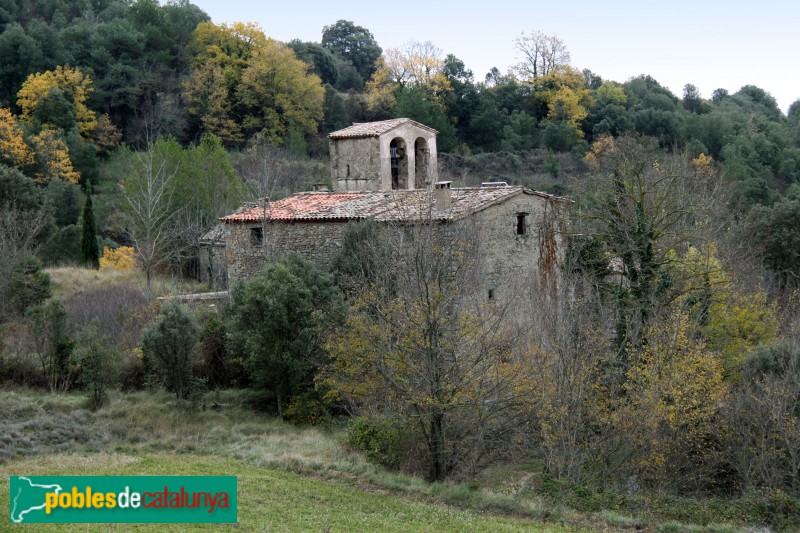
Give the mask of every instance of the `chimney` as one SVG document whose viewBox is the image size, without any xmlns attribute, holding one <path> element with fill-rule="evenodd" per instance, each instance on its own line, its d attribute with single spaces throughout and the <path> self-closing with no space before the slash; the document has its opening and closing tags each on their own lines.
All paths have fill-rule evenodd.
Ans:
<svg viewBox="0 0 800 533">
<path fill-rule="evenodd" d="M 450 209 L 452 204 L 452 191 L 451 187 L 452 183 L 451 181 L 440 181 L 435 183 L 433 193 L 434 207 L 436 211 L 444 211 Z"/>
</svg>

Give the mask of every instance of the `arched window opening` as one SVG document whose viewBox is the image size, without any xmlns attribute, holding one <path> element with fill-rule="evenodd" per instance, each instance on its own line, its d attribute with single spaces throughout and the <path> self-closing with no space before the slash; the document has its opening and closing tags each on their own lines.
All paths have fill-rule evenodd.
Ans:
<svg viewBox="0 0 800 533">
<path fill-rule="evenodd" d="M 408 162 L 406 154 L 406 142 L 401 138 L 394 138 L 390 144 L 391 170 L 391 190 L 407 189 L 408 184 Z"/>
</svg>

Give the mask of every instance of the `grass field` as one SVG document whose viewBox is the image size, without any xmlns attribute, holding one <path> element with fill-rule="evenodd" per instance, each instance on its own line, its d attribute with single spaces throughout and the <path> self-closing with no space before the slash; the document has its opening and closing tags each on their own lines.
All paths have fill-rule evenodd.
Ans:
<svg viewBox="0 0 800 533">
<path fill-rule="evenodd" d="M 238 523 L 234 529 L 245 531 L 520 531 L 577 531 L 577 529 L 553 524 L 538 524 L 522 518 L 491 515 L 408 499 L 389 494 L 363 490 L 342 481 L 317 479 L 290 472 L 258 467 L 237 459 L 192 454 L 150 454 L 140 455 L 98 453 L 94 454 L 62 454 L 28 458 L 0 465 L 3 487 L 0 491 L 0 508 L 9 509 L 8 475 L 24 474 L 37 475 L 185 475 L 238 475 Z M 211 525 L 171 525 L 165 526 L 120 524 L 115 529 L 121 531 L 196 531 L 233 530 L 233 526 Z M 108 525 L 37 526 L 36 531 L 101 531 L 110 529 Z M 23 531 L 24 527 L 9 526 L 10 530 Z"/>
<path fill-rule="evenodd" d="M 342 446 L 337 431 L 295 427 L 257 412 L 248 405 L 257 399 L 241 391 L 221 393 L 213 398 L 224 407 L 209 411 L 179 403 L 166 393 L 117 394 L 109 405 L 94 414 L 81 408 L 85 400 L 78 394 L 51 395 L 29 390 L 3 390 L 4 401 L 0 407 L 0 509 L 9 509 L 8 475 L 239 475 L 239 528 L 243 530 L 309 531 L 579 531 L 578 527 L 535 521 L 541 509 L 523 506 L 504 497 L 481 496 L 473 490 L 460 484 L 429 485 L 416 478 L 385 472 Z M 221 526 L 180 526 L 180 530 L 213 530 Z M 122 530 L 159 530 L 155 527 L 117 526 Z M 87 526 L 76 526 L 75 531 L 85 531 Z M 52 530 L 64 531 L 64 526 L 53 526 Z M 93 525 L 95 531 L 108 528 Z"/>
<path fill-rule="evenodd" d="M 49 268 L 45 271 L 50 275 L 54 288 L 54 296 L 65 300 L 79 292 L 92 288 L 122 285 L 140 290 L 142 293 L 146 292 L 146 280 L 144 272 L 138 270 L 132 271 L 98 270 L 66 266 Z M 168 296 L 209 291 L 207 285 L 197 282 L 176 277 L 168 277 L 157 275 L 152 278 L 152 290 L 154 296 Z"/>
<path fill-rule="evenodd" d="M 445 483 L 429 484 L 418 478 L 388 471 L 371 464 L 343 444 L 342 429 L 292 426 L 254 409 L 260 398 L 252 391 L 224 391 L 208 394 L 200 405 L 189 405 L 164 392 L 115 393 L 107 406 L 95 413 L 84 409 L 85 398 L 77 394 L 50 395 L 37 390 L 0 389 L 0 484 L 0 509 L 9 509 L 8 475 L 239 475 L 239 529 L 246 531 L 565 531 L 594 531 L 733 532 L 739 529 L 728 525 L 686 525 L 703 513 L 685 516 L 681 521 L 656 516 L 643 507 L 638 511 L 612 503 L 595 511 L 577 512 L 555 504 L 530 490 L 538 465 L 507 466 L 488 472 L 474 484 Z M 119 526 L 119 530 L 162 530 L 156 527 Z M 215 530 L 221 526 L 187 527 L 181 530 Z M 91 526 L 90 531 L 108 530 L 108 526 Z M 0 530 L 13 527 L 0 520 Z M 86 531 L 86 525 L 73 530 Z"/>
</svg>

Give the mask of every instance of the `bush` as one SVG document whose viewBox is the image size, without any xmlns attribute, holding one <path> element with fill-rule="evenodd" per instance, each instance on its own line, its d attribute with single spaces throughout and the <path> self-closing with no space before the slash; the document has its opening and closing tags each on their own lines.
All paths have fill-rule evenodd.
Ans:
<svg viewBox="0 0 800 533">
<path fill-rule="evenodd" d="M 207 311 L 198 313 L 198 319 L 201 324 L 201 330 L 198 348 L 199 359 L 198 372 L 203 378 L 210 389 L 217 389 L 230 387 L 240 380 L 243 372 L 239 365 L 230 359 L 226 344 L 226 325 L 219 312 L 212 308 Z"/>
<path fill-rule="evenodd" d="M 78 368 L 73 356 L 74 342 L 66 336 L 66 312 L 61 300 L 53 299 L 44 304 L 37 305 L 28 309 L 27 315 L 30 319 L 35 351 L 40 361 L 43 374 L 46 378 L 51 392 L 67 392 L 78 375 Z"/>
<path fill-rule="evenodd" d="M 53 265 L 69 263 L 77 264 L 81 261 L 80 252 L 80 226 L 71 223 L 70 225 L 60 228 L 50 239 L 42 250 L 38 254 L 46 264 Z"/>
<path fill-rule="evenodd" d="M 97 320 L 93 320 L 90 324 L 81 330 L 77 339 L 76 360 L 81 369 L 80 376 L 80 382 L 86 389 L 88 396 L 87 400 L 88 406 L 91 410 L 96 410 L 102 407 L 108 401 L 107 390 L 114 383 L 118 370 L 114 365 L 113 358 L 112 344 L 109 338 L 100 332 Z"/>
<path fill-rule="evenodd" d="M 96 319 L 98 330 L 108 336 L 115 350 L 119 353 L 129 352 L 140 344 L 142 331 L 146 324 L 154 319 L 157 310 L 140 290 L 121 284 L 116 284 L 83 290 L 65 301 L 68 331 L 72 334 L 76 334 Z"/>
<path fill-rule="evenodd" d="M 796 531 L 800 523 L 800 500 L 781 490 L 770 490 L 762 492 L 755 492 L 747 495 L 741 503 L 743 513 L 747 515 L 748 521 L 765 524 L 780 531 Z"/>
<path fill-rule="evenodd" d="M 192 357 L 199 335 L 199 329 L 192 314 L 177 302 L 172 300 L 165 303 L 154 324 L 147 328 L 143 333 L 142 350 L 146 361 L 156 373 L 167 390 L 175 393 L 178 399 L 186 399 L 190 396 L 193 382 Z"/>
<path fill-rule="evenodd" d="M 47 383 L 41 369 L 40 362 L 34 353 L 33 344 L 33 337 L 29 322 L 19 319 L 8 323 L 0 324 L 0 383 L 5 382 L 32 387 L 45 387 Z"/>
<path fill-rule="evenodd" d="M 361 452 L 371 461 L 386 467 L 395 469 L 399 465 L 401 454 L 401 434 L 396 421 L 383 418 L 362 416 L 352 420 L 348 430 L 348 444 Z"/>
<path fill-rule="evenodd" d="M 104 246 L 102 256 L 99 260 L 100 270 L 107 270 L 130 271 L 137 269 L 137 255 L 133 247 L 124 246 L 114 249 Z"/>
<path fill-rule="evenodd" d="M 295 424 L 302 425 L 316 425 L 323 424 L 330 421 L 331 417 L 325 404 L 317 391 L 311 390 L 299 395 L 292 399 L 285 412 L 285 416 L 287 420 Z"/>
</svg>

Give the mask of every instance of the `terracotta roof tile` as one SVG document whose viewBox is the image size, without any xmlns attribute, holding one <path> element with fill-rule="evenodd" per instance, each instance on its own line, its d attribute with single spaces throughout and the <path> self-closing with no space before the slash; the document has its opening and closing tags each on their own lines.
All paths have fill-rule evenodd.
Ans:
<svg viewBox="0 0 800 533">
<path fill-rule="evenodd" d="M 338 221 L 355 220 L 373 217 L 377 220 L 398 222 L 423 220 L 430 218 L 436 220 L 459 219 L 517 194 L 530 194 L 561 201 L 561 198 L 534 191 L 518 186 L 505 187 L 452 189 L 451 208 L 443 211 L 432 210 L 432 193 L 426 190 L 338 193 L 299 193 L 270 204 L 265 212 L 261 207 L 246 206 L 219 220 L 227 223 L 256 222 L 263 219 L 277 221 L 315 221 L 319 220 Z"/>
<path fill-rule="evenodd" d="M 395 128 L 407 123 L 410 123 L 417 127 L 430 131 L 437 134 L 437 130 L 416 122 L 408 118 L 397 118 L 381 121 L 362 123 L 355 123 L 351 126 L 331 133 L 327 136 L 332 139 L 372 137 L 379 136 Z"/>
<path fill-rule="evenodd" d="M 300 193 L 269 204 L 266 210 L 259 206 L 249 206 L 241 208 L 232 214 L 219 219 L 224 222 L 239 222 L 258 221 L 264 218 L 272 220 L 297 220 L 321 218 L 331 218 L 323 214 L 334 206 L 359 198 L 362 193 Z"/>
</svg>

